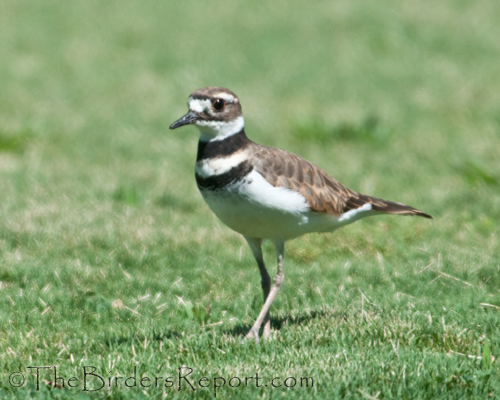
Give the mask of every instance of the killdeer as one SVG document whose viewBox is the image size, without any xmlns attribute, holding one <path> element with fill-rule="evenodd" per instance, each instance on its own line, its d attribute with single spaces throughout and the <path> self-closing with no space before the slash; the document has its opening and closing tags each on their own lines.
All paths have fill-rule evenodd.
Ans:
<svg viewBox="0 0 500 400">
<path fill-rule="evenodd" d="M 283 262 L 285 241 L 313 232 L 330 232 L 368 216 L 382 214 L 410 215 L 433 218 L 428 214 L 409 206 L 364 195 L 346 188 L 322 170 L 304 159 L 286 151 L 257 144 L 246 137 L 240 101 L 236 95 L 228 89 L 219 87 L 206 87 L 195 91 L 188 98 L 189 111 L 171 125 L 170 130 L 191 124 L 195 125 L 200 131 L 195 171 L 197 185 L 204 199 L 213 212 L 230 228 L 243 235 L 251 249 L 260 270 L 264 301 L 264 305 L 246 337 L 258 340 L 260 327 L 264 324 L 262 336 L 266 338 L 270 332 L 269 308 L 284 281 Z M 277 256 L 277 272 L 272 282 L 264 264 L 261 244 L 266 238 L 274 244 Z"/>
</svg>

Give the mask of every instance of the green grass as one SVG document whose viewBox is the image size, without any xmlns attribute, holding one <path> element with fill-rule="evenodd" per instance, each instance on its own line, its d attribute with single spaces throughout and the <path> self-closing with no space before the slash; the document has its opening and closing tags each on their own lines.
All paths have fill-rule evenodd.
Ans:
<svg viewBox="0 0 500 400">
<path fill-rule="evenodd" d="M 496 398 L 500 396 L 500 162 L 499 3 L 493 0 L 424 2 L 278 1 L 263 3 L 224 1 L 142 2 L 136 1 L 36 2 L 5 0 L 0 8 L 0 398 L 6 398 L 213 398 L 215 377 L 264 377 L 269 387 L 222 387 L 216 398 L 316 398 L 333 399 Z M 285 284 L 271 308 L 273 335 L 259 344 L 241 341 L 262 305 L 259 272 L 244 240 L 219 222 L 203 202 L 192 177 L 197 137 L 194 127 L 169 132 L 168 125 L 185 112 L 188 93 L 207 84 L 225 86 L 236 92 L 242 101 L 248 136 L 260 143 L 286 148 L 316 163 L 347 186 L 364 193 L 410 204 L 434 215 L 435 219 L 382 217 L 359 222 L 330 235 L 309 235 L 286 244 Z M 137 366 L 137 386 L 141 377 L 177 376 L 179 366 L 191 367 L 197 380 L 206 375 L 211 386 L 192 392 L 184 380 L 180 392 L 175 388 L 127 388 L 82 392 L 83 366 L 94 366 L 103 377 L 129 377 Z M 58 376 L 80 378 L 79 388 L 50 389 L 52 374 L 42 374 L 39 392 L 28 366 L 57 366 Z M 295 388 L 270 387 L 272 377 L 299 379 Z M 24 373 L 27 383 L 16 389 L 7 380 L 16 370 Z M 300 387 L 300 377 L 314 377 L 314 387 Z M 268 267 L 274 273 L 274 253 L 266 246 Z"/>
</svg>

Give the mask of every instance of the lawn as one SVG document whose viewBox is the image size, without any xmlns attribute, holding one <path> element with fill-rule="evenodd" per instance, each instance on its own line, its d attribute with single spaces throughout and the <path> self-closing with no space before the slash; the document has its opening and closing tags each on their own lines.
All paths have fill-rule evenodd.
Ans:
<svg viewBox="0 0 500 400">
<path fill-rule="evenodd" d="M 84 1 L 80 2 L 4 0 L 0 12 L 0 398 L 25 399 L 226 398 L 419 399 L 500 398 L 500 32 L 498 1 L 348 1 L 200 2 Z M 259 143 L 284 148 L 312 161 L 347 186 L 363 193 L 409 204 L 433 215 L 435 219 L 386 216 L 364 220 L 329 235 L 312 234 L 287 243 L 285 254 L 285 282 L 271 309 L 272 337 L 259 343 L 241 341 L 262 307 L 259 271 L 245 241 L 217 220 L 199 195 L 193 176 L 198 136 L 194 127 L 171 131 L 167 127 L 185 112 L 187 95 L 201 86 L 227 86 L 241 98 L 248 136 Z M 274 250 L 265 246 L 268 269 L 274 274 Z"/>
</svg>

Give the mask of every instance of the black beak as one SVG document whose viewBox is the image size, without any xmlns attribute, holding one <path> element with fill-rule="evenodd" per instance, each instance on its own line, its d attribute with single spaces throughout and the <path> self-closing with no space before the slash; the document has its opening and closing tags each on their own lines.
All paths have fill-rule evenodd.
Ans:
<svg viewBox="0 0 500 400">
<path fill-rule="evenodd" d="M 182 126 L 194 123 L 198 118 L 198 117 L 194 112 L 190 110 L 189 112 L 180 118 L 170 125 L 170 129 L 175 129 Z"/>
</svg>

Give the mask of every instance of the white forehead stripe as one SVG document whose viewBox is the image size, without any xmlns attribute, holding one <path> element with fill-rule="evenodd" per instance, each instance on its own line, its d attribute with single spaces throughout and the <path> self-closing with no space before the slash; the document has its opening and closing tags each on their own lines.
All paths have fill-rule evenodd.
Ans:
<svg viewBox="0 0 500 400">
<path fill-rule="evenodd" d="M 190 110 L 200 113 L 211 109 L 211 104 L 210 100 L 206 99 L 204 99 L 206 100 L 189 98 L 188 101 L 188 105 Z"/>
</svg>

